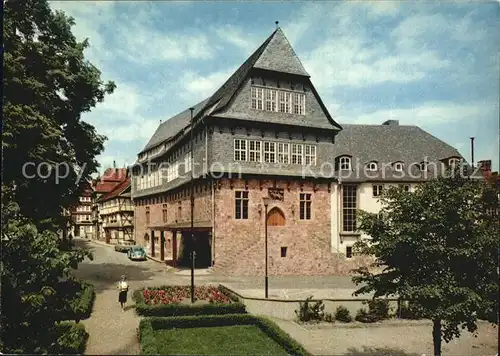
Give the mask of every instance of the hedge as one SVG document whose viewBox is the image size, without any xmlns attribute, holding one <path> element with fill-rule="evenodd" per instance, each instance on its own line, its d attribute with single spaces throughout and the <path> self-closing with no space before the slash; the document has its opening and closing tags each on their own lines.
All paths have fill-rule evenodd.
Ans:
<svg viewBox="0 0 500 356">
<path fill-rule="evenodd" d="M 63 316 L 62 320 L 73 320 L 77 322 L 86 319 L 90 317 L 92 311 L 95 298 L 95 290 L 93 285 L 85 282 L 82 282 L 79 288 L 75 287 L 75 284 L 71 285 L 71 293 L 77 294 L 69 302 L 66 307 L 62 312 Z"/>
<path fill-rule="evenodd" d="M 136 290 L 133 294 L 133 299 L 136 304 L 135 309 L 137 314 L 142 316 L 161 317 L 183 316 L 206 315 L 215 315 L 238 314 L 246 313 L 245 305 L 233 294 L 228 292 L 223 286 L 219 286 L 218 289 L 229 297 L 234 302 L 230 304 L 177 304 L 161 304 L 149 305 L 144 302 L 143 293 L 144 289 Z M 162 286 L 154 289 L 166 289 L 170 286 Z"/>
<path fill-rule="evenodd" d="M 155 330 L 178 328 L 211 327 L 239 325 L 256 325 L 272 339 L 287 351 L 291 355 L 308 356 L 310 355 L 302 346 L 283 331 L 278 326 L 268 319 L 247 314 L 228 314 L 224 315 L 181 316 L 171 317 L 153 317 L 141 319 L 139 327 L 141 350 L 141 354 L 158 354 L 157 342 L 154 333 Z"/>
<path fill-rule="evenodd" d="M 86 331 L 84 325 L 66 321 L 56 324 L 55 330 L 55 340 L 49 353 L 58 354 L 84 354 L 89 335 Z"/>
</svg>

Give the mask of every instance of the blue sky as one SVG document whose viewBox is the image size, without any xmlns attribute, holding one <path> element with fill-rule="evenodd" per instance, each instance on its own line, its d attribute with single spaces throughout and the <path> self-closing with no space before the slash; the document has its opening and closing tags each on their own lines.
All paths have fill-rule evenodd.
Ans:
<svg viewBox="0 0 500 356">
<path fill-rule="evenodd" d="M 110 166 L 115 159 L 118 166 L 132 164 L 160 122 L 210 96 L 273 31 L 277 20 L 302 62 L 329 111 L 339 123 L 356 123 L 379 124 L 388 119 L 397 119 L 402 124 L 417 125 L 455 147 L 470 161 L 470 135 L 475 137 L 475 160 L 492 159 L 494 170 L 499 168 L 499 70 L 498 53 L 500 38 L 497 33 L 500 10 L 499 3 L 429 2 L 257 2 L 162 2 L 63 1 L 50 3 L 53 9 L 60 9 L 75 18 L 74 35 L 80 40 L 88 37 L 91 45 L 86 51 L 86 57 L 102 71 L 102 79 L 116 81 L 117 91 L 83 117 L 109 138 L 99 159 L 103 169 Z"/>
</svg>

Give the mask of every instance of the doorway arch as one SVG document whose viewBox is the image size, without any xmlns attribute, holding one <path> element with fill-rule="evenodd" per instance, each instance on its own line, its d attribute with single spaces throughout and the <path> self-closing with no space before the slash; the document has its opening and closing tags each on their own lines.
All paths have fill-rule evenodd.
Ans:
<svg viewBox="0 0 500 356">
<path fill-rule="evenodd" d="M 285 218 L 284 213 L 279 208 L 275 207 L 268 212 L 267 219 L 267 225 L 270 226 L 284 226 L 286 221 Z"/>
</svg>

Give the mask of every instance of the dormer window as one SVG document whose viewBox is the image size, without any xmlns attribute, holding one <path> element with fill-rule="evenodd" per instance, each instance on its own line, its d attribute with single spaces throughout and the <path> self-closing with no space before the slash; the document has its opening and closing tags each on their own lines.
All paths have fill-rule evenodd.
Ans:
<svg viewBox="0 0 500 356">
<path fill-rule="evenodd" d="M 344 157 L 340 157 L 339 162 L 339 169 L 342 170 L 351 170 L 351 157 L 343 156 Z"/>
<path fill-rule="evenodd" d="M 368 171 L 376 171 L 378 170 L 378 166 L 376 162 L 369 162 L 366 167 Z"/>
<path fill-rule="evenodd" d="M 398 162 L 394 163 L 394 170 L 398 172 L 402 172 L 403 170 L 403 163 L 401 162 Z"/>
</svg>

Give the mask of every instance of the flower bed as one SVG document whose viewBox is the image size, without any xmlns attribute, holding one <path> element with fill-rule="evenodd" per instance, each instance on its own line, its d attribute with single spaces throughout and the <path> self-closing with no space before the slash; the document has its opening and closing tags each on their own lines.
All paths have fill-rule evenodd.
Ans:
<svg viewBox="0 0 500 356">
<path fill-rule="evenodd" d="M 171 304 L 180 303 L 189 298 L 191 292 L 189 286 L 167 286 L 169 287 L 151 288 L 147 288 L 143 290 L 143 297 L 144 303 L 148 305 L 163 304 Z M 220 291 L 217 287 L 211 286 L 195 286 L 195 300 L 207 301 L 212 304 L 218 303 L 223 304 L 229 304 L 233 301 L 229 297 Z"/>
<path fill-rule="evenodd" d="M 190 286 L 163 286 L 161 287 L 146 288 L 134 292 L 133 298 L 136 303 L 136 311 L 139 315 L 148 316 L 165 316 L 188 315 L 202 315 L 225 314 L 245 313 L 245 306 L 240 302 L 238 298 L 230 294 L 221 286 L 195 286 L 195 304 L 191 304 L 190 297 Z"/>
</svg>

